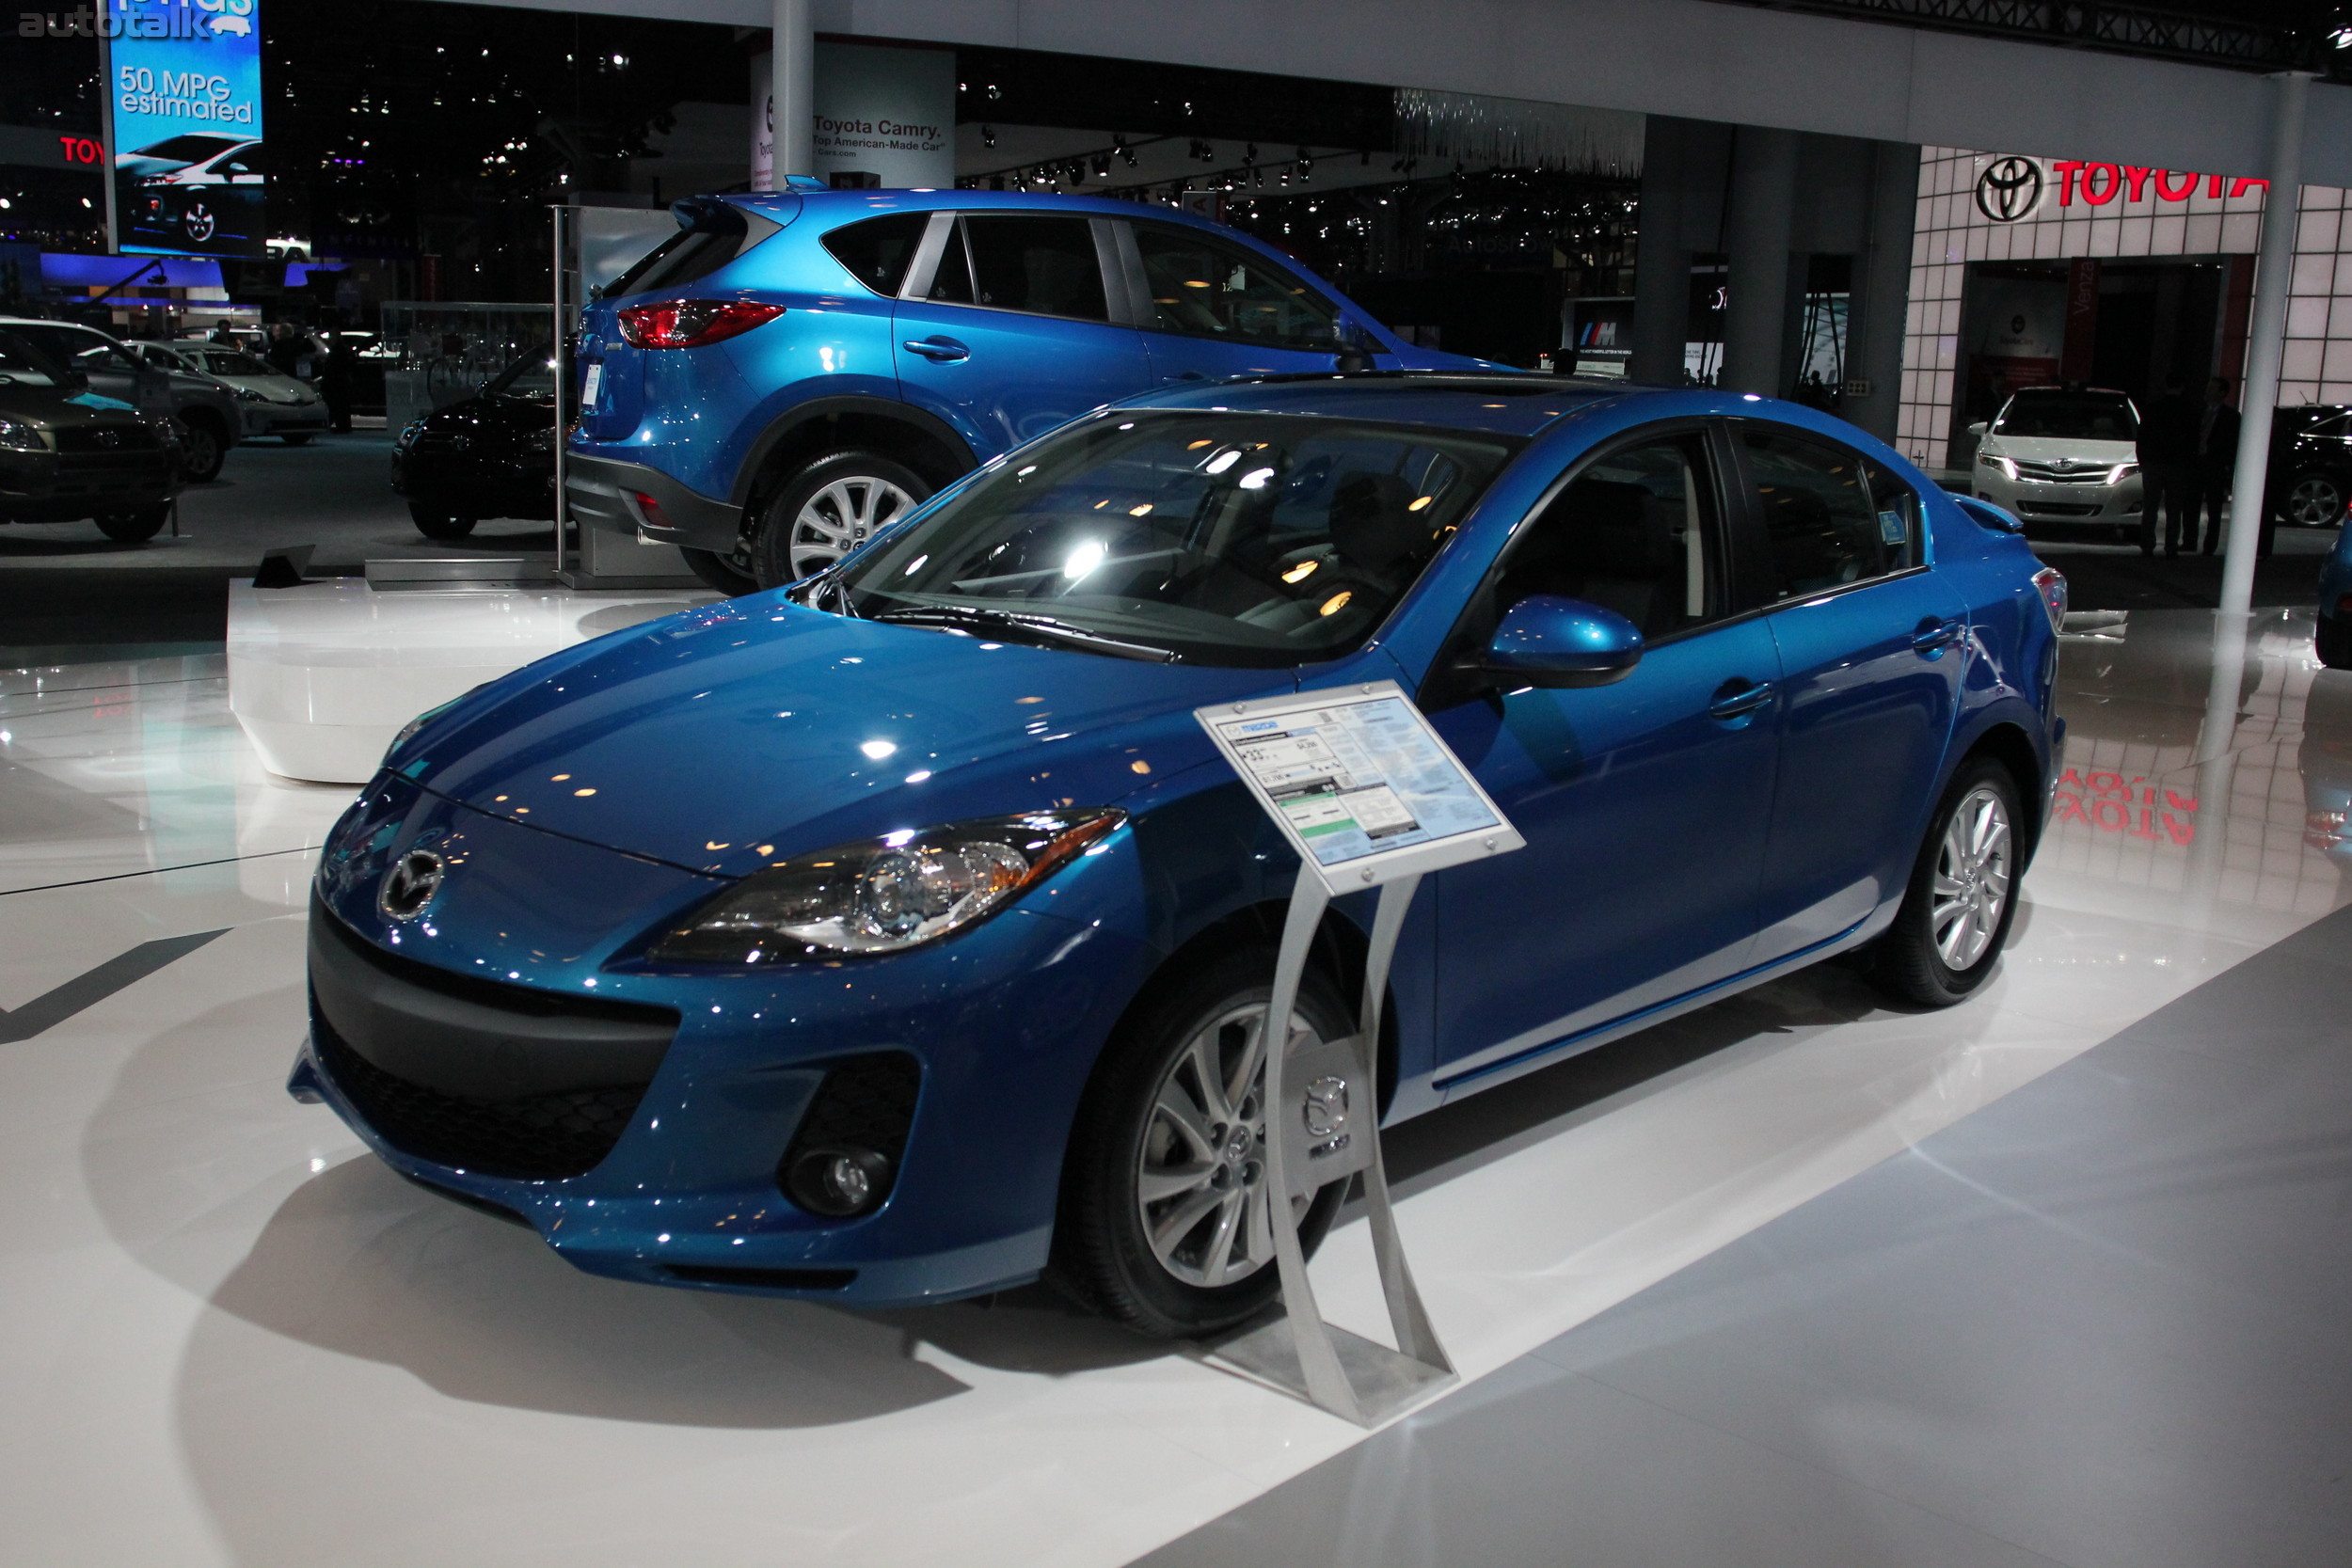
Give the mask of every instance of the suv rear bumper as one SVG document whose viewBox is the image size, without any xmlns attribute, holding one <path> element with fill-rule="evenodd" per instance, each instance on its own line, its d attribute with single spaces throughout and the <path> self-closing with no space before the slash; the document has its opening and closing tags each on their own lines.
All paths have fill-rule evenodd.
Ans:
<svg viewBox="0 0 2352 1568">
<path fill-rule="evenodd" d="M 659 470 L 644 465 L 582 454 L 575 451 L 566 453 L 565 489 L 571 514 L 585 527 L 595 527 L 652 542 L 731 555 L 739 546 L 743 509 L 730 501 L 706 497 Z M 650 498 L 650 508 L 640 498 Z"/>
</svg>

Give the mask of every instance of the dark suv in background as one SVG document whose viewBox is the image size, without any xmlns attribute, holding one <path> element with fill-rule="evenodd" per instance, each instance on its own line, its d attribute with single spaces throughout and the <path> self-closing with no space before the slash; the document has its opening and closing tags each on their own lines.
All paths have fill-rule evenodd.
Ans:
<svg viewBox="0 0 2352 1568">
<path fill-rule="evenodd" d="M 678 202 L 681 230 L 604 290 L 584 314 L 580 340 L 581 413 L 570 449 L 569 503 L 580 520 L 680 546 L 699 576 L 730 593 L 797 579 L 831 563 L 960 475 L 1089 409 L 1157 388 L 1276 374 L 1376 369 L 1506 369 L 1404 343 L 1295 261 L 1244 234 L 1164 208 L 1114 199 L 968 191 L 829 191 L 798 181 L 791 190 Z"/>
<path fill-rule="evenodd" d="M 109 539 L 131 544 L 153 537 L 167 521 L 178 483 L 176 445 L 167 420 L 108 398 L 91 396 L 87 381 L 76 371 L 5 327 L 0 327 L 0 522 L 71 522 L 89 517 Z"/>
</svg>

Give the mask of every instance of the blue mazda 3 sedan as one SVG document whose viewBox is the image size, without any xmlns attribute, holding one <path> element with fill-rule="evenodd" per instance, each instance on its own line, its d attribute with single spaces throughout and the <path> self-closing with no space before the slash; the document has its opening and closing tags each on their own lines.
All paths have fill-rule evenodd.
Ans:
<svg viewBox="0 0 2352 1568">
<path fill-rule="evenodd" d="M 330 1104 L 403 1175 L 527 1224 L 580 1268 L 618 1278 L 882 1305 L 947 1300 L 1046 1275 L 1123 1322 L 1160 1335 L 1212 1332 L 1264 1306 L 1276 1217 L 1319 1238 L 1343 1185 L 1273 1198 L 1263 1185 L 1269 1110 L 1259 1095 L 1272 950 L 1296 863 L 1194 721 L 1199 705 L 1373 681 L 1400 682 L 1526 837 L 1525 850 L 1431 877 L 1402 935 L 1380 1042 L 1385 1117 L 1402 1119 L 1830 955 L 1859 949 L 1882 984 L 1914 1004 L 1958 1002 L 1993 974 L 2042 818 L 2060 730 L 2051 699 L 2065 588 L 1996 509 L 1958 505 L 1892 451 L 1827 416 L 1736 394 L 1613 388 L 1540 377 L 1377 373 L 1291 377 L 1167 392 L 1095 412 L 992 462 L 809 579 L 612 634 L 490 684 L 412 724 L 326 845 L 310 929 L 312 1030 L 289 1086 Z M 1297 1024 L 1327 1040 L 1349 1032 L 1370 894 L 1327 916 Z"/>
<path fill-rule="evenodd" d="M 675 206 L 681 229 L 604 289 L 584 314 L 579 342 L 582 409 L 570 448 L 567 496 L 582 522 L 679 546 L 703 579 L 730 594 L 796 580 L 822 568 L 974 467 L 1091 408 L 1167 386 L 1341 369 L 1482 369 L 1482 363 L 1401 341 L 1312 273 L 1247 234 L 1156 205 L 1071 195 L 971 191 L 828 191 L 798 182 L 779 193 L 691 198 Z"/>
</svg>

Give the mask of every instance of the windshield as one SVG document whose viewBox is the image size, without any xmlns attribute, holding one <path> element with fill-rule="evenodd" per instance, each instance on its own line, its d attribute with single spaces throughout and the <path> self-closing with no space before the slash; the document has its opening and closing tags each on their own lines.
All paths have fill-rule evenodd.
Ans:
<svg viewBox="0 0 2352 1568">
<path fill-rule="evenodd" d="M 2133 442 L 2137 435 L 2137 414 L 2129 399 L 2121 393 L 2080 392 L 2029 389 L 2015 393 L 1992 428 L 1992 434 L 2028 438 L 2071 438 Z"/>
<path fill-rule="evenodd" d="M 214 349 L 205 351 L 203 357 L 212 373 L 227 376 L 271 376 L 278 373 L 268 363 L 243 352 Z"/>
<path fill-rule="evenodd" d="M 932 624 L 993 638 L 1216 665 L 1284 667 L 1335 657 L 1357 645 L 1382 622 L 1518 445 L 1497 436 L 1306 416 L 1137 410 L 1125 420 L 1101 419 L 1023 452 L 840 570 L 849 610 L 859 616 Z"/>
<path fill-rule="evenodd" d="M 63 387 L 73 384 L 70 372 L 31 343 L 10 332 L 0 331 L 0 378 L 14 384 Z"/>
<path fill-rule="evenodd" d="M 182 135 L 137 150 L 131 156 L 197 162 L 209 158 L 230 147 L 239 145 L 241 138 L 202 134 Z"/>
<path fill-rule="evenodd" d="M 548 345 L 536 345 L 516 359 L 485 388 L 485 392 L 517 395 L 552 397 L 554 388 L 552 359 Z"/>
</svg>

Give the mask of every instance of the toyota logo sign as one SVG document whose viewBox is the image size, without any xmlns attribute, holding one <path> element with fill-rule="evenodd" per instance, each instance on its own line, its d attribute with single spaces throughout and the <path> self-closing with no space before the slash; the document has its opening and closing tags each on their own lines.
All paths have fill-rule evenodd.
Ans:
<svg viewBox="0 0 2352 1568">
<path fill-rule="evenodd" d="M 2014 154 L 1994 158 L 1978 179 L 1975 194 L 1976 207 L 1987 219 L 2009 224 L 2028 216 L 2036 210 L 2043 193 L 2044 178 L 2037 161 Z"/>
<path fill-rule="evenodd" d="M 442 858 L 430 850 L 413 849 L 396 861 L 380 884 L 377 900 L 379 909 L 386 916 L 396 921 L 410 921 L 423 912 L 443 881 L 445 867 Z"/>
</svg>

